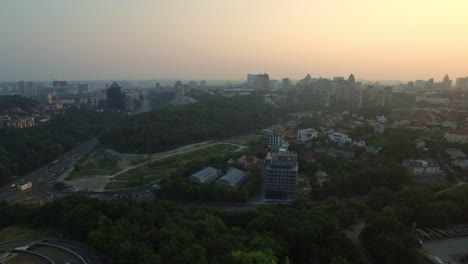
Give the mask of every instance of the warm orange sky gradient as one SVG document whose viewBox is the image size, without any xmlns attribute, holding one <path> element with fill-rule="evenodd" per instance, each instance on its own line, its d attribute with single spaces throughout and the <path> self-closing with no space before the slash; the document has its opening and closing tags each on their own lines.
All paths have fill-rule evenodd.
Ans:
<svg viewBox="0 0 468 264">
<path fill-rule="evenodd" d="M 86 0 L 74 1 L 52 0 L 3 0 L 0 5 L 0 80 L 30 79 L 34 80 L 61 79 L 145 79 L 162 78 L 227 79 L 235 80 L 244 79 L 247 73 L 268 72 L 271 78 L 302 78 L 308 73 L 315 77 L 348 76 L 352 71 L 359 79 L 376 80 L 407 80 L 435 78 L 440 81 L 447 72 L 451 78 L 468 76 L 468 0 L 325 0 L 160 0 Z"/>
</svg>

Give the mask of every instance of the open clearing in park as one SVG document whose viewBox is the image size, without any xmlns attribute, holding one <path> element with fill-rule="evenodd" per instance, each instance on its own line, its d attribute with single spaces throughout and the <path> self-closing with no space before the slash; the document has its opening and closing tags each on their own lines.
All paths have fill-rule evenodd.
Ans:
<svg viewBox="0 0 468 264">
<path fill-rule="evenodd" d="M 464 199 L 468 197 L 468 184 L 466 183 L 460 183 L 462 184 L 458 184 L 446 189 L 441 191 L 441 192 L 439 193 L 444 194 L 451 196 L 455 198 Z"/>
<path fill-rule="evenodd" d="M 160 181 L 160 180 L 170 176 L 176 170 L 191 161 L 198 161 L 203 162 L 215 157 L 244 149 L 243 145 L 231 142 L 209 141 L 185 146 L 169 151 L 152 154 L 152 160 L 151 165 L 148 164 L 147 155 L 143 154 L 132 154 L 120 153 L 110 150 L 101 149 L 93 152 L 77 162 L 76 166 L 58 178 L 67 184 L 72 186 L 78 190 L 88 190 L 95 191 L 112 190 L 142 186 Z"/>
</svg>

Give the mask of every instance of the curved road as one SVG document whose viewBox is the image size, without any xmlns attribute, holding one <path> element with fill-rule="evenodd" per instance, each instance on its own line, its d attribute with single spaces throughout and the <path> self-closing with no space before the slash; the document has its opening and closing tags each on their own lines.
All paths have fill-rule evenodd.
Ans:
<svg viewBox="0 0 468 264">
<path fill-rule="evenodd" d="M 71 195 L 81 194 L 86 195 L 93 195 L 102 198 L 143 193 L 152 190 L 155 183 L 135 188 L 124 189 L 112 191 L 78 191 L 74 192 L 68 191 L 58 191 L 51 187 L 51 180 L 55 175 L 59 175 L 67 169 L 74 165 L 75 162 L 84 156 L 101 143 L 95 137 L 63 155 L 57 160 L 27 175 L 22 179 L 15 182 L 16 186 L 31 182 L 33 187 L 28 191 L 34 196 L 44 201 Z M 216 145 L 223 144 L 235 145 L 241 148 L 242 145 L 229 142 L 224 142 L 209 141 L 185 146 L 165 152 L 152 154 L 156 157 L 151 162 L 191 151 L 197 150 Z M 12 188 L 11 183 L 0 189 L 0 201 L 11 201 L 20 197 L 24 193 L 16 187 Z M 150 162 L 146 161 L 121 171 L 111 176 L 116 176 L 132 169 L 148 164 Z M 124 156 L 127 154 L 112 151 L 111 154 L 118 156 Z M 211 206 L 219 206 L 217 203 Z M 248 208 L 253 207 L 249 204 Z M 142 157 L 148 156 L 143 154 Z"/>
</svg>

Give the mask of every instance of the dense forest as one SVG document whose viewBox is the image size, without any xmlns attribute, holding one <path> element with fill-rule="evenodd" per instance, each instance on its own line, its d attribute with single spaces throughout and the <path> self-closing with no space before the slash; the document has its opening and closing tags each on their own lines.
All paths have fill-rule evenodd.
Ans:
<svg viewBox="0 0 468 264">
<path fill-rule="evenodd" d="M 47 123 L 28 128 L 18 129 L 0 129 L 0 186 L 8 181 L 11 176 L 16 175 L 24 175 L 54 160 L 66 151 L 70 150 L 81 141 L 87 140 L 97 135 L 103 131 L 114 122 L 120 120 L 120 114 L 111 112 L 105 113 L 99 113 L 95 111 L 78 109 L 70 109 L 66 113 L 55 116 Z"/>
<path fill-rule="evenodd" d="M 468 209 L 467 194 L 458 196 L 452 195 L 448 192 L 440 192 L 445 186 L 435 186 L 431 187 L 407 189 L 399 192 L 394 192 L 384 187 L 382 187 L 372 190 L 369 194 L 367 203 L 370 210 L 366 214 L 365 220 L 366 225 L 361 234 L 361 238 L 364 244 L 374 257 L 382 263 L 420 263 L 420 257 L 415 249 L 417 245 L 416 238 L 411 232 L 413 225 L 418 228 L 430 227 L 443 228 L 455 224 L 466 223 L 468 220 Z"/>
<path fill-rule="evenodd" d="M 220 139 L 244 133 L 248 133 L 271 124 L 278 119 L 278 109 L 263 103 L 263 98 L 256 96 L 248 96 L 229 98 L 217 96 L 206 96 L 199 103 L 182 106 L 169 106 L 144 114 L 129 117 L 122 122 L 102 138 L 105 144 L 118 151 L 130 153 L 144 153 L 148 152 L 147 143 L 148 133 L 152 134 L 152 152 L 162 151 L 182 146 L 188 144 L 207 140 Z"/>
<path fill-rule="evenodd" d="M 37 228 L 50 226 L 58 228 L 66 237 L 87 243 L 91 246 L 109 255 L 118 264 L 148 264 L 163 263 L 168 264 L 211 263 L 236 264 L 240 263 L 253 264 L 296 263 L 304 264 L 311 263 L 332 263 L 336 264 L 361 263 L 357 251 L 340 227 L 343 223 L 347 223 L 357 216 L 357 210 L 351 205 L 334 200 L 318 203 L 297 202 L 289 206 L 266 206 L 254 211 L 222 211 L 204 208 L 182 209 L 169 202 L 142 202 L 126 199 L 107 201 L 75 196 L 56 201 L 40 208 L 17 204 L 0 206 L 0 228 L 15 224 L 32 224 Z"/>
<path fill-rule="evenodd" d="M 9 113 L 16 108 L 20 108 L 21 109 L 25 112 L 31 112 L 35 107 L 39 105 L 39 102 L 29 98 L 21 97 L 18 95 L 13 95 L 9 96 L 0 96 L 0 114 L 7 114 Z"/>
</svg>

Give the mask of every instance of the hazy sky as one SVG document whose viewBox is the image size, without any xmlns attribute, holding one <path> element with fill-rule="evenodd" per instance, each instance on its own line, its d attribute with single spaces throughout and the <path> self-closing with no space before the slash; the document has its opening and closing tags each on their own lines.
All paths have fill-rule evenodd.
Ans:
<svg viewBox="0 0 468 264">
<path fill-rule="evenodd" d="M 165 78 L 221 79 L 242 80 L 247 73 L 269 72 L 271 78 L 302 78 L 308 73 L 315 77 L 347 76 L 352 71 L 358 79 L 379 80 L 398 79 L 402 80 L 435 78 L 440 81 L 446 72 L 453 78 L 468 75 L 468 0 L 462 0 L 0 0 L 0 80 L 99 79 L 142 79 Z"/>
</svg>

